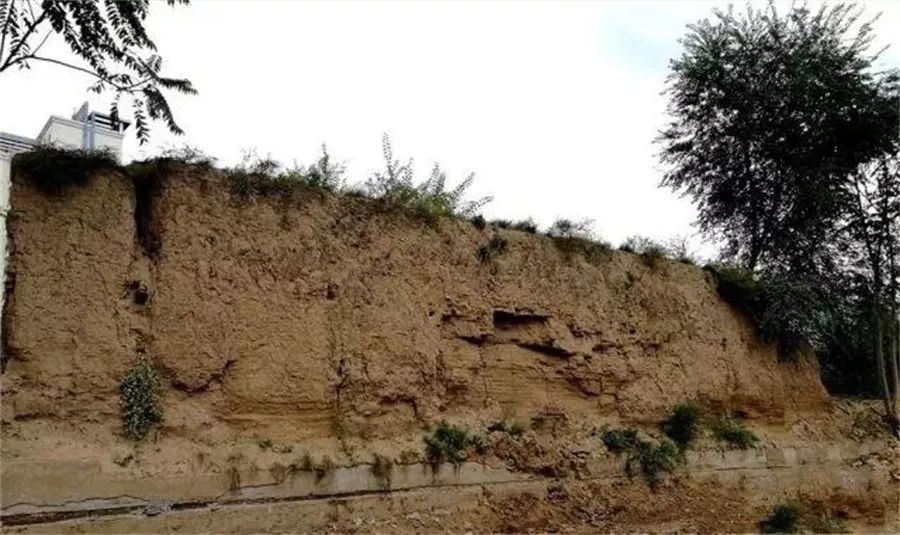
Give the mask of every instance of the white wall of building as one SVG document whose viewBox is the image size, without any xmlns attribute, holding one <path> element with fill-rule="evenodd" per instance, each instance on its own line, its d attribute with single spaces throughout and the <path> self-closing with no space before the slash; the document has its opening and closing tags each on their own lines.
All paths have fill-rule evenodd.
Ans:
<svg viewBox="0 0 900 535">
<path fill-rule="evenodd" d="M 97 126 L 91 127 L 84 122 L 62 118 L 57 116 L 52 116 L 47 122 L 37 139 L 38 143 L 56 145 L 71 148 L 80 148 L 98 150 L 110 150 L 117 156 L 121 153 L 123 134 L 118 132 Z"/>
</svg>

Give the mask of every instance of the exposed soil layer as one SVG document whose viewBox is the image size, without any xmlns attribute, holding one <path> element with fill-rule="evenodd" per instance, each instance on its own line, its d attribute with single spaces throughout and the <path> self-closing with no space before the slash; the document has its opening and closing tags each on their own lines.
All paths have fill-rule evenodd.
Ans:
<svg viewBox="0 0 900 535">
<path fill-rule="evenodd" d="M 186 168 L 137 186 L 119 174 L 100 175 L 63 197 L 47 196 L 14 176 L 10 224 L 14 285 L 4 315 L 5 346 L 2 397 L 4 502 L 52 503 L 55 489 L 26 488 L 29 474 L 90 465 L 98 469 L 97 490 L 111 477 L 116 480 L 210 474 L 277 471 L 305 453 L 347 466 L 370 462 L 375 452 L 393 460 L 422 458 L 422 434 L 442 419 L 479 434 L 497 420 L 522 422 L 526 447 L 494 439 L 492 458 L 514 471 L 566 478 L 591 477 L 582 459 L 602 449 L 597 432 L 604 424 L 654 429 L 673 404 L 693 399 L 711 411 L 739 412 L 767 446 L 788 446 L 816 440 L 853 440 L 853 433 L 879 434 L 856 423 L 860 405 L 847 409 L 830 401 L 820 382 L 814 356 L 806 354 L 794 362 L 779 362 L 775 345 L 760 342 L 751 323 L 721 300 L 704 270 L 668 260 L 649 265 L 636 255 L 619 251 L 589 258 L 561 251 L 550 238 L 510 230 L 478 229 L 464 220 L 444 219 L 433 225 L 366 200 L 311 190 L 290 197 L 244 198 L 231 194 L 219 174 Z M 136 445 L 123 439 L 119 414 L 119 381 L 139 356 L 151 359 L 165 374 L 165 421 L 148 440 Z M 542 496 L 538 507 L 523 496 L 479 501 L 480 528 L 519 531 L 583 523 L 575 513 Z M 651 519 L 634 529 L 654 531 L 670 521 L 635 507 L 616 493 L 624 515 Z M 565 484 L 571 502 L 593 495 L 599 508 L 608 492 L 575 481 Z M 476 253 L 496 232 L 508 241 L 506 250 L 483 263 Z M 697 523 L 676 529 L 706 529 L 714 524 Z M 428 528 L 397 524 L 400 531 Z"/>
</svg>

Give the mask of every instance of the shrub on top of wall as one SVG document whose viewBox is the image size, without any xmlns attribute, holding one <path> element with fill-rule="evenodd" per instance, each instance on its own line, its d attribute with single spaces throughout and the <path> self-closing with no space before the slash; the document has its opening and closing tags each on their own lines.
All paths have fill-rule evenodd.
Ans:
<svg viewBox="0 0 900 535">
<path fill-rule="evenodd" d="M 50 194 L 61 194 L 70 187 L 85 185 L 94 173 L 104 170 L 119 170 L 120 166 L 114 153 L 108 150 L 90 150 L 70 149 L 48 145 L 41 145 L 13 157 L 11 167 L 15 174 L 22 174 L 40 191 Z"/>
<path fill-rule="evenodd" d="M 592 221 L 587 219 L 578 221 L 558 217 L 548 229 L 546 233 L 553 241 L 557 248 L 568 258 L 575 253 L 580 253 L 590 261 L 597 261 L 603 258 L 610 250 L 610 245 L 604 241 L 596 239 L 591 229 Z"/>
</svg>

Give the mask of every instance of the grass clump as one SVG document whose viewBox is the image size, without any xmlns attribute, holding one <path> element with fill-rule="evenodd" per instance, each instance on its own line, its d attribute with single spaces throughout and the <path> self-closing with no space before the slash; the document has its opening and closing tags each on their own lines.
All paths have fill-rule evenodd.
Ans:
<svg viewBox="0 0 900 535">
<path fill-rule="evenodd" d="M 120 388 L 120 405 L 124 432 L 127 437 L 134 440 L 140 440 L 144 438 L 152 426 L 162 421 L 163 413 L 160 397 L 161 386 L 158 374 L 150 362 L 141 357 L 121 381 Z"/>
<path fill-rule="evenodd" d="M 631 461 L 636 460 L 639 464 L 645 480 L 651 487 L 655 487 L 660 483 L 662 472 L 672 473 L 681 460 L 679 448 L 671 441 L 664 439 L 657 444 L 639 440 L 636 444 L 635 454 L 626 465 L 626 469 L 630 472 Z"/>
<path fill-rule="evenodd" d="M 516 230 L 532 234 L 536 234 L 538 230 L 538 226 L 534 220 L 530 218 L 526 218 L 512 223 L 509 228 L 513 230 Z"/>
<path fill-rule="evenodd" d="M 693 403 L 685 403 L 674 406 L 669 417 L 661 423 L 661 429 L 663 433 L 675 442 L 681 450 L 685 450 L 697 436 L 701 413 L 700 407 Z"/>
<path fill-rule="evenodd" d="M 604 444 L 609 450 L 615 453 L 620 453 L 632 450 L 636 447 L 639 441 L 637 431 L 633 429 L 605 429 L 601 437 Z"/>
<path fill-rule="evenodd" d="M 64 148 L 51 145 L 39 145 L 29 151 L 17 154 L 12 158 L 11 167 L 13 174 L 21 174 L 40 191 L 46 194 L 61 194 L 70 188 L 87 184 L 94 173 L 106 170 L 119 170 L 120 166 L 114 153 L 108 150 L 85 150 Z"/>
<path fill-rule="evenodd" d="M 418 183 L 414 180 L 414 169 L 412 159 L 405 162 L 395 159 L 390 138 L 385 134 L 382 141 L 385 169 L 372 175 L 365 185 L 365 190 L 368 196 L 381 201 L 392 207 L 398 208 L 420 217 L 431 223 L 435 223 L 441 217 L 452 216 L 464 218 L 470 218 L 483 206 L 490 201 L 489 196 L 470 201 L 465 199 L 465 194 L 474 181 L 474 174 L 470 174 L 453 189 L 446 189 L 446 173 L 440 168 L 439 164 L 435 164 L 428 178 Z"/>
<path fill-rule="evenodd" d="M 442 421 L 430 434 L 425 436 L 426 455 L 432 463 L 438 463 L 446 461 L 458 464 L 466 460 L 466 449 L 474 443 L 466 430 Z"/>
<path fill-rule="evenodd" d="M 494 257 L 503 253 L 507 250 L 508 243 L 506 239 L 495 235 L 490 239 L 488 243 L 479 247 L 476 253 L 476 255 L 480 262 L 487 263 L 491 261 Z"/>
<path fill-rule="evenodd" d="M 759 440 L 753 432 L 746 428 L 744 422 L 729 416 L 722 416 L 711 423 L 710 428 L 713 434 L 718 440 L 723 441 L 736 446 L 741 449 L 747 449 L 755 445 Z"/>
<path fill-rule="evenodd" d="M 331 191 L 338 191 L 343 187 L 345 168 L 344 164 L 334 163 L 325 146 L 322 145 L 322 154 L 316 163 L 305 167 L 295 165 L 289 168 L 284 167 L 281 163 L 269 157 L 261 158 L 253 151 L 246 152 L 240 164 L 226 171 L 233 193 L 243 197 L 257 196 L 288 195 L 307 189 L 319 189 Z"/>
<path fill-rule="evenodd" d="M 509 422 L 505 420 L 501 420 L 493 423 L 488 426 L 487 430 L 489 433 L 494 432 L 502 432 L 514 437 L 518 437 L 524 434 L 526 430 L 525 426 L 519 422 Z"/>
<path fill-rule="evenodd" d="M 648 485 L 654 488 L 661 482 L 663 472 L 672 472 L 682 460 L 681 451 L 672 441 L 665 438 L 657 442 L 653 442 L 640 438 L 636 429 L 606 429 L 602 432 L 601 438 L 604 444 L 611 452 L 618 454 L 624 453 L 628 455 L 625 467 L 628 477 L 633 477 L 636 465 L 640 471 Z"/>
<path fill-rule="evenodd" d="M 799 509 L 795 504 L 777 504 L 773 509 L 771 515 L 767 518 L 760 522 L 760 529 L 762 533 L 794 533 L 798 531 Z"/>
<path fill-rule="evenodd" d="M 568 258 L 575 254 L 581 254 L 590 261 L 600 261 L 611 249 L 608 243 L 596 239 L 591 228 L 593 221 L 586 219 L 577 221 L 564 218 L 557 218 L 547 231 L 547 235 L 551 238 L 558 249 Z"/>
</svg>

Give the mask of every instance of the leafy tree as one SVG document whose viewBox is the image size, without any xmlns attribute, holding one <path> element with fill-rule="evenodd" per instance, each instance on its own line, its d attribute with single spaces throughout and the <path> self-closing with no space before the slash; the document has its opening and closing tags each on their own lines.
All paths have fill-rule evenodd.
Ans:
<svg viewBox="0 0 900 535">
<path fill-rule="evenodd" d="M 870 51 L 874 36 L 871 22 L 861 21 L 862 9 L 844 4 L 826 5 L 814 12 L 801 4 L 780 15 L 771 3 L 765 9 L 748 8 L 744 14 L 715 11 L 715 18 L 691 26 L 683 42 L 685 52 L 673 61 L 667 89 L 673 121 L 661 132 L 662 160 L 669 166 L 662 184 L 690 196 L 699 208 L 700 230 L 725 242 L 724 258 L 747 268 L 747 273 L 728 283 L 729 270 L 720 271 L 720 293 L 736 302 L 756 320 L 763 335 L 778 340 L 782 350 L 792 351 L 810 342 L 823 360 L 823 372 L 844 392 L 869 393 L 876 384 L 885 401 L 886 416 L 895 431 L 900 430 L 900 381 L 898 307 L 900 218 L 900 190 L 897 159 L 900 112 L 900 70 L 875 71 L 878 54 Z"/>
<path fill-rule="evenodd" d="M 826 5 L 814 13 L 802 5 L 781 16 L 772 4 L 762 10 L 749 7 L 742 16 L 729 11 L 714 10 L 714 18 L 689 26 L 682 56 L 672 61 L 667 90 L 673 120 L 660 134 L 663 162 L 669 165 L 662 184 L 691 196 L 699 209 L 699 226 L 707 234 L 724 239 L 727 254 L 753 269 L 764 264 L 782 264 L 791 269 L 804 269 L 817 254 L 842 209 L 843 182 L 858 165 L 892 148 L 897 135 L 897 72 L 877 73 L 872 66 L 878 54 L 869 53 L 873 36 L 871 22 L 858 22 L 862 10 L 845 4 Z"/>
<path fill-rule="evenodd" d="M 860 283 L 858 293 L 868 311 L 874 348 L 875 365 L 879 386 L 890 422 L 895 429 L 900 431 L 900 352 L 897 348 L 900 343 L 900 156 L 895 153 L 884 155 L 864 165 L 851 176 L 850 187 L 854 203 L 850 203 L 846 224 L 843 228 L 851 268 Z"/>
<path fill-rule="evenodd" d="M 44 62 L 72 69 L 92 76 L 95 80 L 88 90 L 99 94 L 110 89 L 114 94 L 110 115 L 117 120 L 122 96 L 130 100 L 139 141 L 143 144 L 150 138 L 148 120 L 163 120 L 172 133 L 183 134 L 162 91 L 169 90 L 192 95 L 197 93 L 189 80 L 162 76 L 162 59 L 156 52 L 156 45 L 147 33 L 144 23 L 149 11 L 149 0 L 81 0 L 77 1 L 55 0 L 0 0 L 0 73 L 14 68 L 27 69 L 35 62 Z M 79 62 L 44 56 L 40 51 L 53 34 L 61 36 Z M 167 0 L 168 5 L 188 4 L 190 0 Z"/>
</svg>

